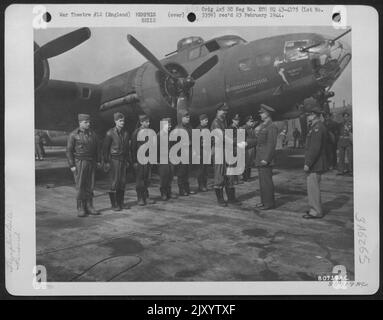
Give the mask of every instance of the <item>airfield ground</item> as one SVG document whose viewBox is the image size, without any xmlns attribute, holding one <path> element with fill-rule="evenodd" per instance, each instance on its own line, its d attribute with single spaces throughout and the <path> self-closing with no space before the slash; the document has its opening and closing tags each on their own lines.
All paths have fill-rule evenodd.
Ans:
<svg viewBox="0 0 383 320">
<path fill-rule="evenodd" d="M 334 265 L 345 265 L 350 280 L 354 277 L 353 187 L 353 177 L 337 176 L 335 170 L 325 174 L 322 179 L 322 199 L 326 216 L 319 220 L 306 220 L 301 217 L 307 209 L 306 189 L 302 150 L 287 149 L 278 151 L 277 163 L 274 173 L 277 209 L 263 212 L 255 209 L 254 204 L 259 201 L 259 188 L 257 174 L 254 168 L 252 181 L 238 185 L 236 194 L 243 203 L 222 208 L 217 206 L 210 173 L 210 191 L 165 202 L 159 199 L 158 176 L 154 174 L 150 193 L 157 203 L 143 207 L 137 206 L 133 181 L 128 184 L 125 201 L 131 208 L 122 212 L 111 212 L 108 194 L 108 179 L 102 173 L 98 173 L 95 201 L 95 207 L 101 211 L 101 215 L 82 218 L 76 217 L 75 194 L 73 179 L 68 168 L 62 148 L 48 148 L 46 161 L 36 161 L 36 237 L 37 263 L 47 268 L 48 280 L 57 282 L 66 281 L 315 281 L 321 275 L 330 275 Z M 191 182 L 192 188 L 197 183 L 193 176 Z M 177 192 L 175 180 L 172 189 Z"/>
</svg>

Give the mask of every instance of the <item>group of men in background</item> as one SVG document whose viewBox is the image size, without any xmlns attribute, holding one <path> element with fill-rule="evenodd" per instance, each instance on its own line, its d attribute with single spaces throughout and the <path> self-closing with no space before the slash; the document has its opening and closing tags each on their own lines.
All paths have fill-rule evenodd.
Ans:
<svg viewBox="0 0 383 320">
<path fill-rule="evenodd" d="M 109 194 L 112 210 L 119 211 L 125 209 L 124 198 L 128 167 L 134 167 L 136 182 L 137 203 L 141 206 L 154 203 L 149 194 L 152 165 L 140 163 L 137 157 L 138 149 L 146 142 L 138 139 L 140 131 L 150 127 L 150 118 L 146 115 L 140 115 L 137 129 L 130 135 L 125 128 L 125 116 L 118 112 L 114 114 L 115 126 L 106 133 L 102 146 L 95 132 L 90 129 L 90 115 L 78 114 L 79 127 L 69 135 L 67 146 L 67 158 L 76 183 L 78 217 L 100 214 L 93 207 L 95 175 L 96 168 L 102 168 L 109 174 L 111 185 Z M 274 186 L 272 178 L 272 171 L 278 134 L 278 129 L 272 120 L 274 110 L 266 105 L 262 105 L 259 112 L 260 121 L 256 121 L 252 116 L 246 117 L 244 126 L 240 127 L 241 120 L 238 113 L 233 116 L 229 126 L 227 116 L 229 107 L 224 103 L 218 107 L 216 116 L 209 127 L 209 117 L 205 114 L 200 115 L 197 129 L 222 130 L 223 145 L 229 143 L 234 146 L 234 153 L 240 148 L 245 148 L 246 159 L 243 180 L 248 181 L 251 176 L 251 169 L 254 163 L 258 170 L 261 202 L 255 205 L 259 210 L 268 210 L 275 207 Z M 332 132 L 340 127 L 339 132 L 340 164 L 345 155 L 352 160 L 352 129 L 351 122 L 347 120 L 349 114 L 344 113 L 345 121 L 337 126 L 326 117 L 321 121 L 322 110 L 316 106 L 308 115 L 308 119 L 311 124 L 307 135 L 304 170 L 307 174 L 307 187 L 310 209 L 303 218 L 319 218 L 323 216 L 320 195 L 320 186 L 321 174 L 327 170 L 329 161 L 332 166 L 335 160 L 329 155 L 330 146 L 333 148 Z M 172 192 L 172 178 L 176 175 L 180 197 L 196 193 L 190 187 L 191 161 L 174 165 L 169 161 L 165 163 L 159 163 L 157 168 L 160 180 L 160 192 L 162 201 L 178 197 Z M 214 188 L 218 205 L 225 206 L 229 203 L 239 203 L 235 193 L 235 185 L 240 183 L 239 175 L 228 174 L 231 166 L 224 163 L 214 163 L 214 138 L 210 148 L 214 175 Z M 198 189 L 201 193 L 208 191 L 207 182 L 209 164 L 203 163 L 202 151 L 197 173 Z M 192 127 L 190 121 L 190 115 L 186 110 L 182 110 L 179 116 L 179 123 L 175 129 L 182 129 L 187 132 L 191 141 Z M 165 117 L 161 120 L 164 125 L 157 134 L 158 141 L 165 136 L 169 140 L 169 134 L 172 130 L 172 118 Z M 245 142 L 237 143 L 236 131 L 241 128 L 245 130 Z M 158 147 L 158 159 L 161 159 L 161 151 L 169 157 L 169 151 L 175 142 L 168 140 L 168 151 Z M 229 137 L 225 133 L 225 129 L 233 129 L 233 136 Z M 193 153 L 190 144 L 183 146 L 190 149 L 189 156 Z M 201 137 L 201 152 L 204 147 Z M 346 169 L 341 167 L 342 174 Z"/>
</svg>

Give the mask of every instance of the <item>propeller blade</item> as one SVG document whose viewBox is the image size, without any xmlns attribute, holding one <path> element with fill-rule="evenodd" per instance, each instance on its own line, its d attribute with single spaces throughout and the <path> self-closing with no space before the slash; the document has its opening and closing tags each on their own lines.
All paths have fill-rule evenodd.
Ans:
<svg viewBox="0 0 383 320">
<path fill-rule="evenodd" d="M 74 31 L 64 35 L 51 41 L 44 45 L 39 49 L 35 52 L 38 53 L 43 59 L 47 59 L 61 54 L 79 45 L 90 38 L 91 33 L 89 28 L 85 27 Z"/>
<path fill-rule="evenodd" d="M 210 58 L 206 61 L 203 63 L 192 72 L 191 77 L 192 78 L 195 80 L 199 79 L 201 77 L 213 68 L 218 62 L 218 57 L 219 56 L 215 55 L 214 56 Z"/>
<path fill-rule="evenodd" d="M 158 69 L 166 74 L 172 78 L 176 79 L 177 78 L 173 75 L 167 70 L 164 67 L 158 59 L 144 46 L 135 38 L 132 35 L 128 34 L 127 37 L 129 43 L 142 55 Z"/>
</svg>

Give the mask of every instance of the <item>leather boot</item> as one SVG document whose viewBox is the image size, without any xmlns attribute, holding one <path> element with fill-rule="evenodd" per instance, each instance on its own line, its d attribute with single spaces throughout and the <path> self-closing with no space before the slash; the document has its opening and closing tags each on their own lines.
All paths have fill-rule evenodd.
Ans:
<svg viewBox="0 0 383 320">
<path fill-rule="evenodd" d="M 116 192 L 109 192 L 109 194 L 112 210 L 117 211 L 119 211 L 117 206 L 116 197 Z"/>
<path fill-rule="evenodd" d="M 196 192 L 191 190 L 190 191 L 190 186 L 188 182 L 187 184 L 185 184 L 184 188 L 186 193 L 187 193 L 188 195 L 193 194 L 191 195 L 196 194 Z"/>
<path fill-rule="evenodd" d="M 152 199 L 149 197 L 149 191 L 146 189 L 144 192 L 145 197 L 144 195 L 144 197 L 146 204 L 155 204 L 156 202 Z"/>
<path fill-rule="evenodd" d="M 185 190 L 183 185 L 180 184 L 178 185 L 179 189 L 179 195 L 182 196 L 188 196 L 187 192 Z"/>
<path fill-rule="evenodd" d="M 167 198 L 170 199 L 177 199 L 178 197 L 174 194 L 172 193 L 171 188 L 172 187 L 168 187 L 167 192 Z"/>
<path fill-rule="evenodd" d="M 221 189 L 215 188 L 216 195 L 218 204 L 219 206 L 226 207 L 227 205 L 227 204 L 224 199 L 223 194 L 223 189 Z"/>
<path fill-rule="evenodd" d="M 207 189 L 204 183 L 203 182 L 199 182 L 199 185 L 198 190 L 201 192 L 206 192 L 207 190 Z"/>
<path fill-rule="evenodd" d="M 228 199 L 228 202 L 233 204 L 237 204 L 241 202 L 236 198 L 235 193 L 235 188 L 231 187 L 227 187 L 225 188 Z"/>
<path fill-rule="evenodd" d="M 168 196 L 166 191 L 162 188 L 160 188 L 161 195 L 161 199 L 164 201 L 167 201 L 168 200 Z"/>
<path fill-rule="evenodd" d="M 86 209 L 90 215 L 99 215 L 100 213 L 98 211 L 97 212 L 93 206 L 93 198 L 91 198 L 86 201 Z"/>
<path fill-rule="evenodd" d="M 85 205 L 84 201 L 80 200 L 77 200 L 77 216 L 80 217 L 86 217 L 87 215 L 86 211 L 85 210 Z"/>
<path fill-rule="evenodd" d="M 124 206 L 124 198 L 125 190 L 118 190 L 116 194 L 117 196 L 117 206 L 120 210 L 129 209 L 129 208 Z"/>
<path fill-rule="evenodd" d="M 144 196 L 142 190 L 136 190 L 137 194 L 137 203 L 139 206 L 143 206 L 146 205 L 144 198 Z"/>
</svg>

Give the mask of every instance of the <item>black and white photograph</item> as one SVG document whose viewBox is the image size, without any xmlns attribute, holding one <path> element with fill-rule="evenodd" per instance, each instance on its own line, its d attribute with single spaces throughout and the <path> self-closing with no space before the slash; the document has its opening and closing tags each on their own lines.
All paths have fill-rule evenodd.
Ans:
<svg viewBox="0 0 383 320">
<path fill-rule="evenodd" d="M 336 292 L 359 280 L 356 264 L 369 263 L 369 255 L 361 251 L 355 235 L 362 230 L 364 223 L 356 211 L 358 173 L 355 129 L 360 120 L 355 114 L 355 76 L 354 49 L 356 41 L 353 24 L 338 29 L 331 25 L 213 25 L 207 26 L 96 26 L 89 25 L 33 29 L 33 39 L 34 171 L 34 228 L 36 271 L 48 285 L 56 283 L 166 283 L 170 284 L 227 283 L 323 283 Z M 22 201 L 24 195 L 21 189 L 17 197 Z"/>
</svg>

